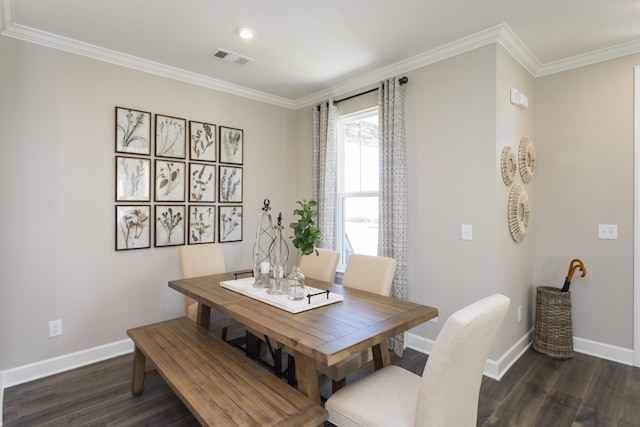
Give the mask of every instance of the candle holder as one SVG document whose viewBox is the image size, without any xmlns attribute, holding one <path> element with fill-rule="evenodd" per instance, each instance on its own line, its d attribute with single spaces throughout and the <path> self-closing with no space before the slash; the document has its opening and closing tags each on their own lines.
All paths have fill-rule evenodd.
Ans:
<svg viewBox="0 0 640 427">
<path fill-rule="evenodd" d="M 270 200 L 266 198 L 263 203 L 262 212 L 259 214 L 258 225 L 253 251 L 253 269 L 255 281 L 253 286 L 257 288 L 268 288 L 270 285 L 270 273 L 271 269 L 270 254 L 270 249 L 275 237 L 275 231 L 272 224 Z"/>
<path fill-rule="evenodd" d="M 269 289 L 266 292 L 272 295 L 280 295 L 287 294 L 287 283 L 285 271 L 289 255 L 289 248 L 282 234 L 284 227 L 282 224 L 282 216 L 280 212 L 277 219 L 277 225 L 272 228 L 274 228 L 275 236 L 270 247 L 269 254 L 271 273 L 271 277 Z"/>
</svg>

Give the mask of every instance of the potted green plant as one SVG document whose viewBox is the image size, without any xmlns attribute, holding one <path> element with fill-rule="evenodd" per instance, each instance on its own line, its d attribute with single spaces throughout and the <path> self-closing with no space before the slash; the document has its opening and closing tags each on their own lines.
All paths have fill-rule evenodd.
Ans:
<svg viewBox="0 0 640 427">
<path fill-rule="evenodd" d="M 309 255 L 314 252 L 318 255 L 316 247 L 320 242 L 321 238 L 321 233 L 315 225 L 314 219 L 319 215 L 316 209 L 317 202 L 313 200 L 308 200 L 304 199 L 296 202 L 301 206 L 293 211 L 294 215 L 301 217 L 296 221 L 289 224 L 295 234 L 291 237 L 292 243 L 297 249 L 295 264 L 292 272 L 289 276 L 289 299 L 299 299 L 303 298 L 305 276 L 300 271 L 300 265 L 302 256 Z"/>
</svg>

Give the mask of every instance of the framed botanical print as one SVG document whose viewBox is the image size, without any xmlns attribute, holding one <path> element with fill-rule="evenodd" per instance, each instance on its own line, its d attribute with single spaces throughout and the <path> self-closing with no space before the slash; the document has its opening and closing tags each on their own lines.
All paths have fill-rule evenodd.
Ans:
<svg viewBox="0 0 640 427">
<path fill-rule="evenodd" d="M 155 205 L 155 247 L 185 245 L 185 205 Z"/>
<path fill-rule="evenodd" d="M 223 126 L 219 126 L 220 133 L 219 142 L 219 162 L 222 163 L 243 165 L 243 130 Z"/>
<path fill-rule="evenodd" d="M 121 153 L 126 153 L 142 155 L 151 155 L 151 113 L 122 107 L 115 107 L 115 136 L 115 151 Z"/>
<path fill-rule="evenodd" d="M 115 216 L 115 251 L 150 248 L 150 231 L 151 227 L 150 212 L 150 205 L 116 205 Z"/>
<path fill-rule="evenodd" d="M 212 124 L 193 121 L 189 121 L 189 142 L 190 160 L 215 162 L 216 158 L 216 125 Z"/>
<path fill-rule="evenodd" d="M 218 228 L 219 232 L 219 237 L 218 241 L 221 243 L 229 242 L 242 241 L 243 235 L 242 231 L 243 227 L 243 206 L 233 205 L 235 206 L 219 206 L 219 211 L 218 216 L 219 220 L 219 224 Z"/>
<path fill-rule="evenodd" d="M 241 203 L 243 198 L 243 170 L 241 167 L 223 166 L 219 166 L 219 202 L 236 202 Z"/>
<path fill-rule="evenodd" d="M 150 202 L 151 163 L 151 159 L 146 158 L 115 156 L 116 166 L 116 193 L 115 200 L 119 202 Z"/>
<path fill-rule="evenodd" d="M 186 119 L 156 114 L 155 117 L 155 155 L 159 157 L 165 157 L 181 159 L 186 159 Z"/>
<path fill-rule="evenodd" d="M 186 166 L 185 162 L 174 161 L 155 159 L 155 201 L 185 202 L 185 170 Z"/>
<path fill-rule="evenodd" d="M 190 244 L 215 243 L 215 215 L 216 207 L 213 205 L 189 205 L 188 208 L 189 217 L 188 234 L 188 243 Z"/>
<path fill-rule="evenodd" d="M 215 202 L 215 191 L 216 175 L 215 177 L 216 167 L 212 164 L 189 162 L 189 202 Z"/>
</svg>

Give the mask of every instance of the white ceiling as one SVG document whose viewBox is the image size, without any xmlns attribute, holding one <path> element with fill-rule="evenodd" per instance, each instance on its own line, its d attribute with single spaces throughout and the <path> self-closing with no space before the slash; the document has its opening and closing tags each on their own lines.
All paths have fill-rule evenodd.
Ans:
<svg viewBox="0 0 640 427">
<path fill-rule="evenodd" d="M 293 0 L 0 0 L 0 30 L 3 34 L 115 63 L 292 108 L 310 104 L 327 96 L 336 95 L 491 42 L 501 43 L 535 76 L 546 74 L 640 51 L 640 0 Z M 210 58 L 209 54 L 220 48 L 253 58 L 249 64 L 241 66 Z M 257 33 L 251 41 L 241 40 L 235 31 L 240 26 L 252 27 Z"/>
</svg>

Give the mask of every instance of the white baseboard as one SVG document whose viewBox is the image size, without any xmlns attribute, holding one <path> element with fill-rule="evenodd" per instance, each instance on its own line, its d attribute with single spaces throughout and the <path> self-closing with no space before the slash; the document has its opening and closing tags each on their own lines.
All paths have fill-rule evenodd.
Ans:
<svg viewBox="0 0 640 427">
<path fill-rule="evenodd" d="M 574 336 L 573 341 L 574 351 L 577 352 L 594 356 L 604 359 L 632 366 L 634 365 L 634 354 L 633 350 L 580 338 Z"/>
<path fill-rule="evenodd" d="M 485 365 L 485 369 L 484 374 L 489 377 L 499 381 L 504 375 L 531 345 L 531 341 L 533 332 L 533 329 L 531 329 L 523 336 L 496 361 L 488 359 Z"/>
<path fill-rule="evenodd" d="M 10 387 L 90 364 L 132 352 L 134 347 L 133 342 L 129 339 L 120 341 L 45 360 L 3 371 L 0 371 L 0 427 L 3 425 L 3 403 L 4 389 Z"/>
<path fill-rule="evenodd" d="M 633 366 L 634 358 L 634 354 L 633 350 L 575 337 L 573 339 L 575 352 L 591 355 L 599 358 Z M 485 364 L 484 375 L 494 379 L 499 380 L 532 344 L 533 332 L 532 328 L 496 361 L 489 358 Z M 433 340 L 427 339 L 411 333 L 407 333 L 406 338 L 406 347 L 429 355 L 434 343 Z"/>
<path fill-rule="evenodd" d="M 407 332 L 405 336 L 405 344 L 406 348 L 412 349 L 422 353 L 429 354 L 433 346 L 434 341 L 414 334 L 409 332 Z"/>
<path fill-rule="evenodd" d="M 10 369 L 4 371 L 0 371 L 0 378 L 2 381 L 2 389 L 17 385 L 86 365 L 118 356 L 129 353 L 133 351 L 133 342 L 129 339 L 124 340 L 76 352 L 18 367 Z"/>
<path fill-rule="evenodd" d="M 519 340 L 504 354 L 496 361 L 488 358 L 485 364 L 484 375 L 494 379 L 499 380 L 527 349 L 530 345 L 531 330 Z M 406 347 L 429 355 L 435 341 L 424 338 L 411 333 L 407 333 L 406 338 Z"/>
</svg>

